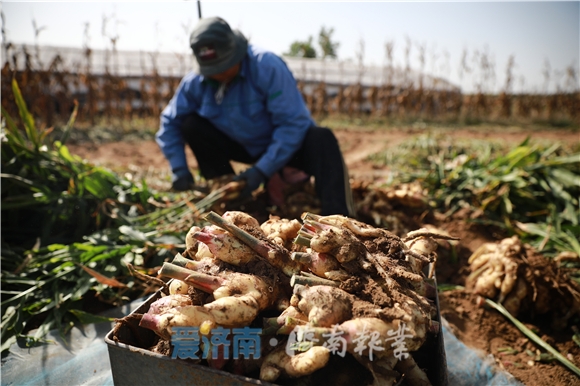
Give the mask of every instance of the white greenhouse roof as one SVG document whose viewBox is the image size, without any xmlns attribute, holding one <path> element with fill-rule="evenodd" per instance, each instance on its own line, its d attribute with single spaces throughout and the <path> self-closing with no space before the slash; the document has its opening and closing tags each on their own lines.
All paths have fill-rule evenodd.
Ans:
<svg viewBox="0 0 580 386">
<path fill-rule="evenodd" d="M 378 66 L 366 66 L 362 67 L 357 63 L 350 61 L 327 60 L 291 57 L 283 56 L 285 61 L 296 79 L 309 83 L 314 82 L 324 82 L 331 85 L 344 85 L 360 83 L 364 86 L 380 86 L 390 80 L 393 85 L 403 86 L 411 82 L 417 87 L 419 83 L 420 74 L 414 70 L 406 73 L 401 69 Z M 92 74 L 101 75 L 108 72 L 114 75 L 125 77 L 139 77 L 153 75 L 155 69 L 160 76 L 179 77 L 185 75 L 188 71 L 197 67 L 194 57 L 189 53 L 179 53 L 132 51 L 91 50 L 90 57 L 90 69 Z M 28 53 L 31 57 L 34 69 L 47 69 L 58 54 L 62 61 L 62 68 L 72 72 L 85 72 L 88 64 L 86 53 L 84 48 L 44 46 L 37 47 L 30 45 L 15 45 L 10 49 L 9 56 L 17 56 L 17 66 L 20 71 L 25 67 L 24 51 Z M 459 91 L 459 88 L 446 80 L 425 75 L 423 79 L 424 88 Z M 2 56 L 7 52 L 3 47 Z"/>
</svg>

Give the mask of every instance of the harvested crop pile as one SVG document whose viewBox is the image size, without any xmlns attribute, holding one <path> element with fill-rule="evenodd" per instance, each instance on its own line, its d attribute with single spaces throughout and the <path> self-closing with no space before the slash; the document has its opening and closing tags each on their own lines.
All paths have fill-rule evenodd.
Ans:
<svg viewBox="0 0 580 386">
<path fill-rule="evenodd" d="M 555 259 L 547 259 L 528 245 L 523 244 L 517 235 L 497 242 L 485 243 L 474 252 L 469 259 L 471 273 L 466 280 L 466 287 L 479 295 L 495 300 L 500 303 L 513 315 L 545 316 L 550 317 L 553 328 L 559 330 L 568 326 L 570 320 L 575 316 L 580 315 L 580 286 L 567 275 L 564 269 L 559 267 Z"/>
<path fill-rule="evenodd" d="M 332 365 L 336 384 L 369 384 L 392 385 L 403 380 L 406 385 L 430 385 L 438 375 L 429 370 L 426 360 L 433 361 L 432 342 L 439 332 L 438 314 L 435 300 L 437 295 L 433 276 L 438 239 L 457 239 L 450 236 L 419 229 L 400 237 L 388 231 L 342 216 L 321 216 L 310 213 L 303 213 L 301 222 L 273 217 L 261 224 L 246 213 L 229 211 L 220 216 L 212 211 L 204 218 L 212 224 L 201 228 L 194 225 L 187 234 L 185 251 L 162 266 L 159 276 L 173 279 L 161 290 L 164 296 L 152 303 L 139 322 L 140 327 L 154 331 L 157 338 L 150 350 L 227 371 L 281 384 L 308 384 Z M 260 346 L 254 355 L 240 354 L 241 349 L 226 339 L 233 333 L 249 332 L 248 328 L 258 330 Z M 198 353 L 179 346 L 176 340 L 187 331 L 195 334 Z"/>
</svg>

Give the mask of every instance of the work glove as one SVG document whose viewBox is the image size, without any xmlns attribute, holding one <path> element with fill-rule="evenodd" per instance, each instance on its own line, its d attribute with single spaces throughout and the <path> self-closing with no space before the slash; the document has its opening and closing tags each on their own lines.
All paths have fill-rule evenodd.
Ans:
<svg viewBox="0 0 580 386">
<path fill-rule="evenodd" d="M 194 183 L 194 180 L 192 175 L 187 167 L 182 167 L 184 168 L 179 168 L 172 171 L 172 180 L 171 178 L 172 185 L 172 189 L 176 191 L 184 191 L 189 190 Z"/>
<path fill-rule="evenodd" d="M 240 193 L 239 199 L 242 200 L 249 198 L 254 190 L 256 190 L 261 184 L 265 182 L 266 178 L 264 174 L 261 170 L 254 166 L 254 167 L 249 168 L 240 174 L 234 177 L 233 181 L 245 181 L 246 183 L 244 187 Z"/>
</svg>

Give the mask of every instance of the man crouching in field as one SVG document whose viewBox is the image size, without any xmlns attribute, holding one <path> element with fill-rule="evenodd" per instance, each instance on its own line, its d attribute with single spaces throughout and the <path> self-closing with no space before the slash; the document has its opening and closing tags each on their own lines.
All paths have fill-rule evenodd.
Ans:
<svg viewBox="0 0 580 386">
<path fill-rule="evenodd" d="M 185 144 L 189 145 L 197 160 L 201 174 L 206 180 L 234 173 L 230 160 L 252 165 L 233 179 L 246 182 L 240 198 L 247 199 L 263 183 L 286 166 L 296 168 L 314 177 L 317 195 L 321 200 L 321 215 L 340 214 L 354 217 L 348 175 L 337 140 L 331 130 L 316 126 L 296 85 L 295 79 L 283 60 L 274 54 L 251 45 L 239 31 L 235 31 L 220 17 L 201 19 L 190 36 L 190 44 L 199 66 L 199 72 L 191 72 L 183 78 L 173 97 L 161 115 L 160 128 L 155 138 L 171 167 L 173 189 L 180 191 L 189 189 L 194 180 L 186 162 Z"/>
</svg>

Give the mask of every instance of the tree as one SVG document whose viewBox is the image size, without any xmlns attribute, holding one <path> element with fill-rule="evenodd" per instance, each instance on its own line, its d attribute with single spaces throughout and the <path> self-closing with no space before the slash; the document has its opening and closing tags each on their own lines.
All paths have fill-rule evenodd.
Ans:
<svg viewBox="0 0 580 386">
<path fill-rule="evenodd" d="M 310 36 L 307 41 L 296 41 L 291 44 L 289 52 L 284 55 L 295 57 L 316 58 L 317 54 L 316 55 L 316 50 L 312 46 L 312 36 Z"/>
<path fill-rule="evenodd" d="M 332 41 L 332 35 L 334 32 L 334 28 L 327 29 L 322 25 L 319 35 L 318 42 L 322 52 L 323 59 L 327 57 L 336 58 L 337 56 L 336 51 L 339 47 L 340 43 Z"/>
</svg>

